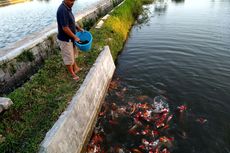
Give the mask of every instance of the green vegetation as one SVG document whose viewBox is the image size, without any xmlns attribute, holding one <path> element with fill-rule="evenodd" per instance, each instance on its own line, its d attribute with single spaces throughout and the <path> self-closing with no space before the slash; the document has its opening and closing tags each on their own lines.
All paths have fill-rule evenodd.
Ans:
<svg viewBox="0 0 230 153">
<path fill-rule="evenodd" d="M 12 74 L 16 73 L 16 69 L 14 65 L 12 64 L 10 64 L 9 67 L 9 69 L 11 73 Z"/>
<path fill-rule="evenodd" d="M 38 151 L 39 145 L 44 138 L 46 133 L 52 126 L 58 118 L 61 113 L 63 112 L 73 96 L 79 88 L 89 70 L 100 52 L 105 45 L 109 45 L 114 59 L 115 59 L 123 47 L 123 45 L 127 38 L 130 29 L 135 20 L 142 10 L 142 5 L 145 0 L 126 0 L 124 4 L 111 13 L 109 18 L 105 22 L 101 29 L 95 29 L 93 28 L 90 30 L 94 38 L 92 49 L 89 53 L 81 53 L 77 61 L 84 70 L 79 73 L 81 79 L 79 82 L 75 82 L 68 73 L 62 61 L 60 54 L 52 56 L 45 62 L 45 66 L 25 84 L 20 88 L 17 89 L 13 92 L 6 96 L 12 99 L 14 105 L 7 111 L 0 115 L 0 153 L 9 152 L 26 152 L 30 153 Z M 26 58 L 30 59 L 32 57 L 25 55 Z"/>
<path fill-rule="evenodd" d="M 19 62 L 22 61 L 20 62 L 25 62 L 29 61 L 29 62 L 33 61 L 35 57 L 34 56 L 32 52 L 28 51 L 23 51 L 23 53 L 16 58 L 18 62 L 19 60 Z"/>
<path fill-rule="evenodd" d="M 155 0 L 142 0 L 143 5 L 145 5 L 153 3 Z"/>
<path fill-rule="evenodd" d="M 5 64 L 0 65 L 0 68 L 3 69 L 7 68 L 7 63 L 3 63 Z"/>
<path fill-rule="evenodd" d="M 85 28 L 84 29 L 88 31 L 89 29 L 90 31 L 90 28 L 94 25 L 96 21 L 93 19 L 87 19 L 89 20 L 83 19 L 82 24 L 81 26 Z"/>
</svg>

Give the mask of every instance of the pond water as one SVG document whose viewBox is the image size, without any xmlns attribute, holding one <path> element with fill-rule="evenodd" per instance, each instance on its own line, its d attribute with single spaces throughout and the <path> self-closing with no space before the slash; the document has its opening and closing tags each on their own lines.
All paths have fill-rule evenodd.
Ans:
<svg viewBox="0 0 230 153">
<path fill-rule="evenodd" d="M 230 153 L 230 147 L 230 79 L 230 1 L 226 0 L 187 0 L 183 1 L 170 1 L 164 9 L 156 9 L 154 4 L 147 6 L 149 18 L 144 24 L 134 26 L 121 54 L 116 62 L 117 66 L 112 83 L 101 112 L 89 146 L 92 150 L 102 152 L 136 152 L 134 153 L 161 151 L 177 153 Z M 159 96 L 165 100 L 169 107 L 169 112 L 161 113 L 156 120 L 156 113 L 153 113 L 154 98 Z M 164 120 L 162 122 L 166 125 L 158 126 L 157 120 L 163 117 L 166 113 Z M 156 150 L 158 144 L 159 150 Z"/>
<path fill-rule="evenodd" d="M 22 3 L 17 4 L 1 7 L 0 8 L 0 43 L 0 49 L 12 43 L 21 39 L 27 35 L 45 28 L 47 26 L 54 22 L 56 22 L 56 13 L 57 9 L 61 3 L 63 1 L 61 0 L 31 0 L 33 1 L 29 1 Z M 90 6 L 101 0 L 77 0 L 74 5 L 73 8 L 73 13 L 75 13 L 89 7 Z"/>
</svg>

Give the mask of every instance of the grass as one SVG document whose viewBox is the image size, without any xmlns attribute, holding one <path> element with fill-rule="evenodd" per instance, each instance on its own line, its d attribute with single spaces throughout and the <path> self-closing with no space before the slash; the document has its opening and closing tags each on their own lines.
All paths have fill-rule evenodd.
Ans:
<svg viewBox="0 0 230 153">
<path fill-rule="evenodd" d="M 16 152 L 26 152 L 30 153 L 39 151 L 39 145 L 44 138 L 45 135 L 65 109 L 73 96 L 79 88 L 89 70 L 98 56 L 104 45 L 109 45 L 114 60 L 122 49 L 125 42 L 128 36 L 129 31 L 138 15 L 142 10 L 142 5 L 145 0 L 126 0 L 124 4 L 111 13 L 109 18 L 105 22 L 101 29 L 97 29 L 91 28 L 91 32 L 94 38 L 92 49 L 89 53 L 81 53 L 77 59 L 79 65 L 85 69 L 79 73 L 81 79 L 79 82 L 75 82 L 68 73 L 62 61 L 60 54 L 53 55 L 46 61 L 44 67 L 37 72 L 28 82 L 8 95 L 5 96 L 11 98 L 14 103 L 12 107 L 7 111 L 1 114 L 0 115 L 0 153 L 9 152 L 13 153 Z"/>
</svg>

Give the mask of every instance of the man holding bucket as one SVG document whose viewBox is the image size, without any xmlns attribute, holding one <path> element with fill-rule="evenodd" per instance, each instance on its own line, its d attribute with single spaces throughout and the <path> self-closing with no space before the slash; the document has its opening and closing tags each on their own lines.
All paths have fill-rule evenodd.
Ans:
<svg viewBox="0 0 230 153">
<path fill-rule="evenodd" d="M 76 28 L 80 31 L 84 31 L 83 30 L 79 25 L 76 26 L 75 23 L 75 19 L 71 9 L 73 5 L 75 0 L 64 0 L 60 6 L 59 7 L 56 14 L 58 27 L 58 37 L 57 35 L 59 45 L 60 47 L 63 60 L 69 72 L 72 76 L 75 81 L 79 80 L 79 77 L 75 74 L 81 70 L 78 66 L 75 61 L 75 57 L 78 55 L 78 51 L 75 45 L 74 44 L 75 40 L 76 42 L 80 42 L 80 39 L 75 35 L 76 31 Z"/>
</svg>

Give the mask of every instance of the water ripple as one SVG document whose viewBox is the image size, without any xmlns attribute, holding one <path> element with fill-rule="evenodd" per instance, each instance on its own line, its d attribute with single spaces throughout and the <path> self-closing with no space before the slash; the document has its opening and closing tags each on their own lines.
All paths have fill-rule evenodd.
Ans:
<svg viewBox="0 0 230 153">
<path fill-rule="evenodd" d="M 129 39 L 122 53 L 119 57 L 116 73 L 123 78 L 128 87 L 134 88 L 150 95 L 163 94 L 175 102 L 171 107 L 175 107 L 175 104 L 187 104 L 189 108 L 189 112 L 187 113 L 184 121 L 178 125 L 179 130 L 183 130 L 187 132 L 189 136 L 186 140 L 178 140 L 176 152 L 181 153 L 192 153 L 197 152 L 218 153 L 229 152 L 230 149 L 227 142 L 229 134 L 229 122 L 230 114 L 228 113 L 230 108 L 229 98 L 230 84 L 230 19 L 230 1 L 216 0 L 218 1 L 205 0 L 201 1 L 197 0 L 187 0 L 179 6 L 171 2 L 167 10 L 159 15 L 156 13 L 150 18 L 149 25 L 142 26 L 140 30 L 137 26 L 133 29 Z M 202 126 L 195 120 L 200 117 L 206 118 L 208 123 Z"/>
</svg>

